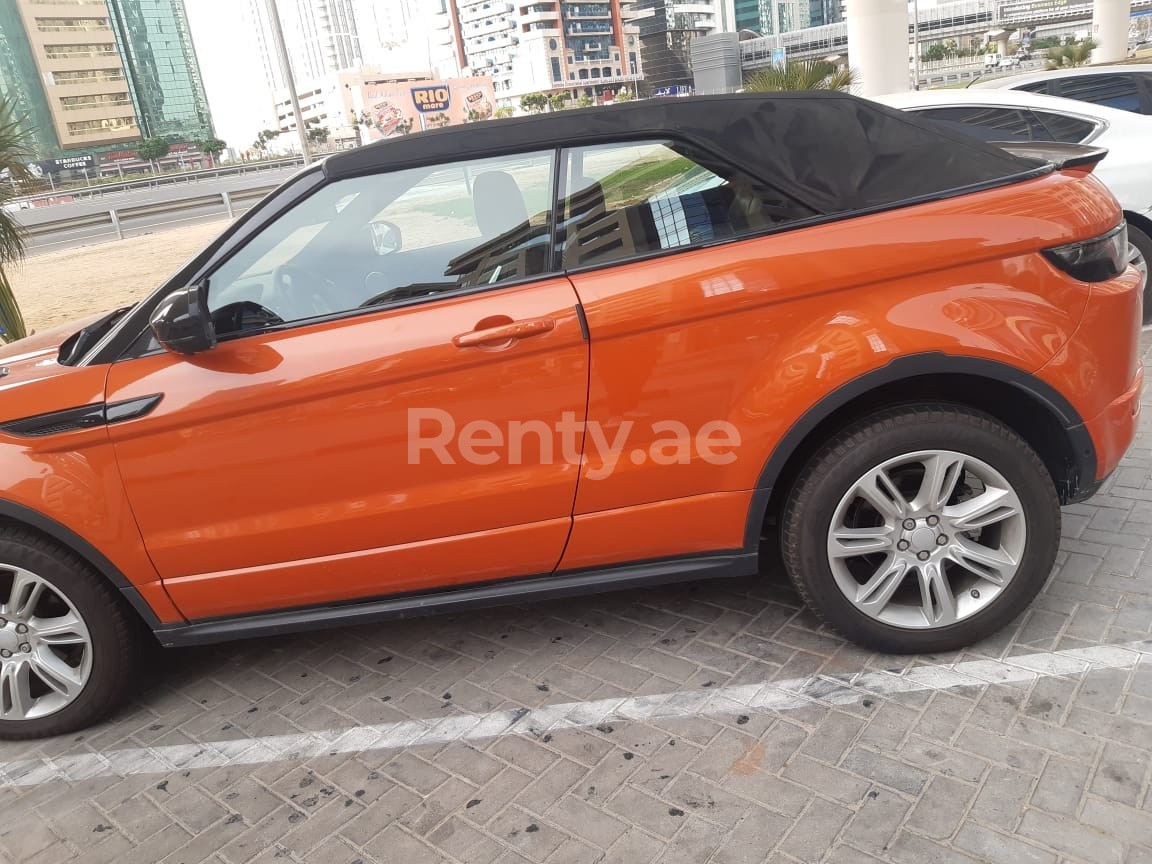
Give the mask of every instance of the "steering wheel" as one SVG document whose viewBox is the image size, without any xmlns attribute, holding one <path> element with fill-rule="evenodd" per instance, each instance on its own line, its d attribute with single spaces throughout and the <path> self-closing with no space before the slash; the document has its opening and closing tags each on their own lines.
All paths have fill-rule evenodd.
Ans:
<svg viewBox="0 0 1152 864">
<path fill-rule="evenodd" d="M 294 264 L 284 264 L 274 268 L 268 306 L 278 311 L 279 317 L 286 321 L 298 320 L 334 313 L 330 300 L 336 289 L 336 284 L 322 274 Z"/>
</svg>

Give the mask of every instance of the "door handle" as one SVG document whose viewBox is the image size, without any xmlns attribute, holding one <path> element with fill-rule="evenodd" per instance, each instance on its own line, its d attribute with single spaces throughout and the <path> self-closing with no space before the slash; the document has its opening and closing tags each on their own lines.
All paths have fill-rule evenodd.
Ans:
<svg viewBox="0 0 1152 864">
<path fill-rule="evenodd" d="M 455 336 L 452 341 L 454 345 L 461 348 L 472 347 L 479 347 L 495 343 L 499 344 L 546 333 L 554 330 L 555 322 L 553 318 L 537 318 L 533 319 L 525 319 L 495 326 L 486 327 Z"/>
</svg>

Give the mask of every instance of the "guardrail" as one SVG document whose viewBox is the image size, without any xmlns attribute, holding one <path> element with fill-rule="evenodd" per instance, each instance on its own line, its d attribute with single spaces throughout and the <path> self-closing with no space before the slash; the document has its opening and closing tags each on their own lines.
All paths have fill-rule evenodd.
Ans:
<svg viewBox="0 0 1152 864">
<path fill-rule="evenodd" d="M 231 218 L 252 208 L 279 185 L 275 184 L 242 190 L 181 198 L 176 200 L 124 207 L 24 226 L 24 232 L 31 241 L 28 250 L 31 254 L 65 243 L 74 244 L 79 240 L 124 239 L 127 231 L 159 228 L 199 220 L 215 215 Z M 56 240 L 43 240 L 63 233 L 80 231 L 90 228 L 98 229 L 79 238 L 74 236 Z M 140 225 L 132 224 L 148 217 L 172 215 L 190 213 L 179 218 L 150 221 Z"/>
<path fill-rule="evenodd" d="M 298 156 L 281 159 L 253 162 L 234 163 L 211 169 L 154 175 L 115 183 L 104 183 L 88 186 L 57 187 L 53 190 L 45 190 L 32 195 L 20 196 L 9 199 L 10 203 L 27 202 L 35 206 L 35 202 L 58 197 L 68 196 L 72 201 L 87 200 L 108 195 L 198 182 L 267 171 L 283 170 L 303 165 L 302 159 Z"/>
<path fill-rule="evenodd" d="M 997 67 L 987 68 L 978 63 L 963 65 L 958 64 L 944 67 L 932 68 L 921 68 L 920 86 L 935 87 L 945 86 L 977 80 L 990 80 L 1043 70 L 1046 64 L 1046 60 L 1039 59 L 1022 62 L 1018 67 Z"/>
</svg>

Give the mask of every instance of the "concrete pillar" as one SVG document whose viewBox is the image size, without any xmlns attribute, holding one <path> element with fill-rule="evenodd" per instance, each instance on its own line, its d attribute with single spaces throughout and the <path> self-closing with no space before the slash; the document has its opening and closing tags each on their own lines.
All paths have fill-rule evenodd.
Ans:
<svg viewBox="0 0 1152 864">
<path fill-rule="evenodd" d="M 1128 33 L 1130 22 L 1131 5 L 1130 0 L 1094 0 L 1092 37 L 1098 47 L 1092 52 L 1092 64 L 1122 61 L 1127 57 Z"/>
<path fill-rule="evenodd" d="M 908 42 L 910 24 L 907 0 L 848 0 L 846 16 L 848 43 L 849 64 L 856 76 L 854 92 L 865 97 L 910 90 Z"/>
</svg>

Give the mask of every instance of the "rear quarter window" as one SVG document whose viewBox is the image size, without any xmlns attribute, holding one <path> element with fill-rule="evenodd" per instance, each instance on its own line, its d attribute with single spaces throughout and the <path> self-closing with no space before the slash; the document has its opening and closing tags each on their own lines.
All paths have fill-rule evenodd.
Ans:
<svg viewBox="0 0 1152 864">
<path fill-rule="evenodd" d="M 1051 140 L 1050 134 L 1031 114 L 1014 108 L 982 106 L 957 106 L 925 109 L 917 112 L 919 116 L 929 118 L 950 128 L 989 142 L 1026 142 L 1040 140 Z"/>
<path fill-rule="evenodd" d="M 1033 117 L 1047 129 L 1053 140 L 1066 143 L 1081 143 L 1093 135 L 1097 128 L 1097 124 L 1083 118 L 1073 117 L 1046 111 L 1032 111 Z"/>
</svg>

